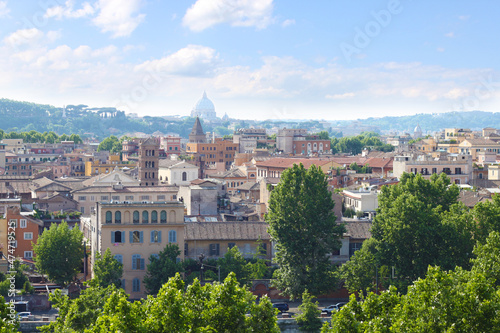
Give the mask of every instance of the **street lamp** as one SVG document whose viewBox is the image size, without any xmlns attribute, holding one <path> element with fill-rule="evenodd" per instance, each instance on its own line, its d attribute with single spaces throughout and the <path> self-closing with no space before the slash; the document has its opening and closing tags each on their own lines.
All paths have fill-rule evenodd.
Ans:
<svg viewBox="0 0 500 333">
<path fill-rule="evenodd" d="M 202 252 L 199 256 L 200 265 L 201 265 L 200 277 L 200 281 L 203 286 L 203 272 L 204 266 L 203 261 L 205 257 L 205 256 Z"/>
<path fill-rule="evenodd" d="M 201 278 L 201 282 L 203 285 L 203 276 L 204 266 L 210 267 L 212 268 L 216 268 L 218 271 L 218 279 L 219 283 L 221 281 L 220 276 L 220 265 L 216 266 L 212 266 L 207 264 L 203 264 L 203 261 L 205 257 L 204 253 L 200 254 L 199 258 L 201 266 L 201 275 L 200 273 Z"/>
</svg>

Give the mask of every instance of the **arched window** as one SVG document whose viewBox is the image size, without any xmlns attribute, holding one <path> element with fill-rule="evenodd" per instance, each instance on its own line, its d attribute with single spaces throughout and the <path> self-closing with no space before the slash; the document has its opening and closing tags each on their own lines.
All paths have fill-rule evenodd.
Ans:
<svg viewBox="0 0 500 333">
<path fill-rule="evenodd" d="M 107 211 L 106 214 L 106 221 L 104 222 L 108 223 L 112 223 L 112 213 L 111 211 Z"/>
<path fill-rule="evenodd" d="M 187 174 L 188 173 L 184 172 L 182 174 L 182 181 L 187 181 Z"/>
<path fill-rule="evenodd" d="M 167 215 L 166 211 L 162 210 L 160 214 L 160 223 L 167 223 Z"/>
<path fill-rule="evenodd" d="M 133 281 L 133 286 L 132 291 L 135 292 L 140 292 L 140 280 L 138 278 L 134 278 Z"/>
<path fill-rule="evenodd" d="M 116 211 L 115 214 L 115 223 L 121 223 L 121 213 L 120 211 Z"/>
<path fill-rule="evenodd" d="M 133 223 L 139 223 L 139 213 L 138 211 L 134 211 L 133 214 Z"/>
<path fill-rule="evenodd" d="M 177 234 L 175 230 L 170 230 L 169 233 L 169 243 L 176 243 L 177 241 Z"/>
<path fill-rule="evenodd" d="M 157 211 L 152 211 L 151 214 L 151 223 L 157 223 L 158 221 Z"/>
<path fill-rule="evenodd" d="M 142 214 L 142 223 L 149 223 L 149 215 L 148 211 L 143 211 Z"/>
<path fill-rule="evenodd" d="M 114 257 L 115 259 L 123 265 L 123 256 L 120 254 L 116 254 Z"/>
<path fill-rule="evenodd" d="M 176 212 L 173 210 L 172 209 L 169 213 L 169 220 L 174 223 L 175 223 L 176 219 Z"/>
</svg>

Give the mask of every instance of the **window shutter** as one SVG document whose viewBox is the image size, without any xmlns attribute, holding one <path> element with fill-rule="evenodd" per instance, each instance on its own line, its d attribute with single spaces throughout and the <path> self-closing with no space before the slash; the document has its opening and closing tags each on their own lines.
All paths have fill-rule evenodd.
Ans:
<svg viewBox="0 0 500 333">
<path fill-rule="evenodd" d="M 125 243 L 125 235 L 126 235 L 125 231 L 121 231 L 121 237 L 122 243 Z"/>
<path fill-rule="evenodd" d="M 143 243 L 143 231 L 140 231 L 140 243 Z"/>
<path fill-rule="evenodd" d="M 122 289 L 126 290 L 125 289 L 125 284 L 126 280 L 124 279 L 121 280 L 121 285 Z"/>
<path fill-rule="evenodd" d="M 158 231 L 158 242 L 161 243 L 162 242 L 161 235 L 161 231 Z"/>
<path fill-rule="evenodd" d="M 135 270 L 137 269 L 137 266 L 136 255 L 133 255 L 132 258 L 132 269 Z"/>
<path fill-rule="evenodd" d="M 132 245 L 133 242 L 133 231 L 129 231 L 129 240 Z"/>
<path fill-rule="evenodd" d="M 145 269 L 145 259 L 140 259 L 140 269 L 143 270 Z"/>
<path fill-rule="evenodd" d="M 154 230 L 150 232 L 150 242 L 153 243 L 154 243 Z"/>
<path fill-rule="evenodd" d="M 115 243 L 115 233 L 113 230 L 111 233 L 111 243 Z"/>
<path fill-rule="evenodd" d="M 220 251 L 219 253 L 220 249 L 220 245 L 218 242 L 216 245 L 216 255 L 219 255 Z"/>
</svg>

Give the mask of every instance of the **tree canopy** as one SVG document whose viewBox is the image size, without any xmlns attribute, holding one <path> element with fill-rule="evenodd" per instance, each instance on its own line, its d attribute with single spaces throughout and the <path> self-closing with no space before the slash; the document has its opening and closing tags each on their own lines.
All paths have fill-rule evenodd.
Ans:
<svg viewBox="0 0 500 333">
<path fill-rule="evenodd" d="M 379 295 L 371 293 L 357 301 L 353 293 L 349 303 L 332 316 L 331 326 L 326 323 L 322 329 L 322 333 L 335 332 L 497 332 L 500 325 L 500 290 L 499 286 L 500 236 L 499 232 L 492 232 L 484 244 L 477 243 L 474 253 L 477 257 L 471 261 L 473 267 L 469 270 L 457 267 L 449 272 L 435 266 L 430 266 L 425 276 L 414 282 L 408 289 L 407 294 L 402 294 L 393 286 Z"/>
<path fill-rule="evenodd" d="M 61 332 L 71 331 L 100 332 L 104 333 L 113 332 L 219 332 L 263 332 L 278 333 L 279 329 L 277 325 L 276 311 L 267 297 L 262 297 L 257 305 L 254 297 L 246 288 L 240 286 L 232 273 L 221 283 L 216 282 L 202 286 L 197 279 L 190 285 L 186 287 L 179 273 L 169 279 L 167 283 L 163 285 L 155 297 L 150 296 L 143 302 L 129 302 L 127 294 L 113 285 L 103 288 L 96 284 L 91 284 L 90 288 L 86 289 L 79 298 L 72 300 L 65 296 L 61 296 L 59 291 L 50 299 L 59 310 L 59 318 L 43 330 Z"/>
<path fill-rule="evenodd" d="M 152 255 L 150 258 L 150 264 L 147 265 L 147 270 L 146 275 L 144 278 L 144 284 L 148 293 L 148 294 L 155 295 L 166 282 L 178 272 L 183 272 L 183 268 L 182 264 L 177 262 L 177 259 L 181 253 L 177 244 L 170 243 L 156 256 Z"/>
<path fill-rule="evenodd" d="M 491 202 L 479 203 L 471 210 L 457 200 L 459 193 L 458 187 L 450 182 L 449 178 L 444 174 L 430 176 L 430 180 L 424 179 L 421 175 L 403 174 L 399 184 L 383 188 L 379 195 L 379 207 L 372 228 L 372 238 L 363 244 L 362 248 L 341 268 L 341 275 L 351 292 L 375 288 L 375 277 L 378 273 L 380 283 L 385 286 L 394 285 L 398 287 L 400 292 L 405 292 L 407 286 L 417 279 L 424 277 L 429 265 L 436 265 L 446 270 L 453 269 L 457 266 L 466 269 L 470 267 L 470 260 L 473 256 L 472 251 L 475 245 L 483 243 L 490 232 L 500 230 L 499 218 L 500 214 L 500 197 L 494 196 Z"/>
<path fill-rule="evenodd" d="M 276 254 L 275 259 L 279 267 L 275 272 L 275 284 L 284 294 L 294 298 L 300 297 L 306 289 L 313 295 L 325 293 L 335 288 L 334 267 L 330 262 L 329 255 L 340 248 L 341 244 L 339 240 L 345 230 L 345 226 L 336 224 L 336 218 L 333 212 L 334 204 L 324 173 L 313 164 L 307 171 L 301 163 L 283 172 L 280 183 L 272 190 L 269 201 L 269 207 L 265 219 L 269 224 L 268 230 L 272 238 L 276 243 Z"/>
<path fill-rule="evenodd" d="M 95 262 L 93 266 L 95 277 L 98 282 L 102 287 L 106 287 L 112 284 L 117 287 L 121 287 L 121 278 L 123 274 L 123 264 L 118 261 L 112 254 L 110 249 L 107 248 L 103 256 L 97 253 Z"/>
<path fill-rule="evenodd" d="M 71 282 L 81 269 L 84 252 L 83 241 L 83 235 L 78 227 L 69 229 L 67 224 L 64 220 L 60 225 L 54 224 L 49 229 L 45 229 L 43 233 L 38 238 L 37 242 L 33 247 L 35 258 L 35 263 L 38 270 L 43 274 L 47 274 L 48 278 L 58 284 L 65 285 Z"/>
</svg>

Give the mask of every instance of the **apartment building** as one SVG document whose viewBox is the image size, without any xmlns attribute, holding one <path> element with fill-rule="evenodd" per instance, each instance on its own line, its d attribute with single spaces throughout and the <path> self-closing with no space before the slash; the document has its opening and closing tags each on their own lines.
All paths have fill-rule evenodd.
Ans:
<svg viewBox="0 0 500 333">
<path fill-rule="evenodd" d="M 349 208 L 357 212 L 362 212 L 370 215 L 374 215 L 378 206 L 378 191 L 370 189 L 360 189 L 355 191 L 345 190 L 342 193 L 344 198 L 344 202 L 345 208 Z"/>
<path fill-rule="evenodd" d="M 185 237 L 184 224 L 184 204 L 175 201 L 149 202 L 134 201 L 129 203 L 102 202 L 97 204 L 95 213 L 87 220 L 90 225 L 84 225 L 84 235 L 90 235 L 91 253 L 91 261 L 93 265 L 97 253 L 103 254 L 108 247 L 116 259 L 123 264 L 122 286 L 132 299 L 138 299 L 146 297 L 146 291 L 143 281 L 151 256 L 156 256 L 170 243 L 177 244 L 182 253 L 177 260 L 184 260 L 184 241 Z"/>
<path fill-rule="evenodd" d="M 393 163 L 393 173 L 394 177 L 400 178 L 404 172 L 417 174 L 418 172 L 428 179 L 433 174 L 446 173 L 450 178 L 452 183 L 461 184 L 468 184 L 472 177 L 472 156 L 464 154 L 449 154 L 438 158 L 433 158 L 432 156 L 424 155 L 396 156 Z"/>
<path fill-rule="evenodd" d="M 478 152 L 489 152 L 500 153 L 500 144 L 490 139 L 479 138 L 477 139 L 466 139 L 459 144 L 460 153 L 464 154 L 471 155 L 473 160 L 476 161 L 478 160 Z"/>
</svg>

